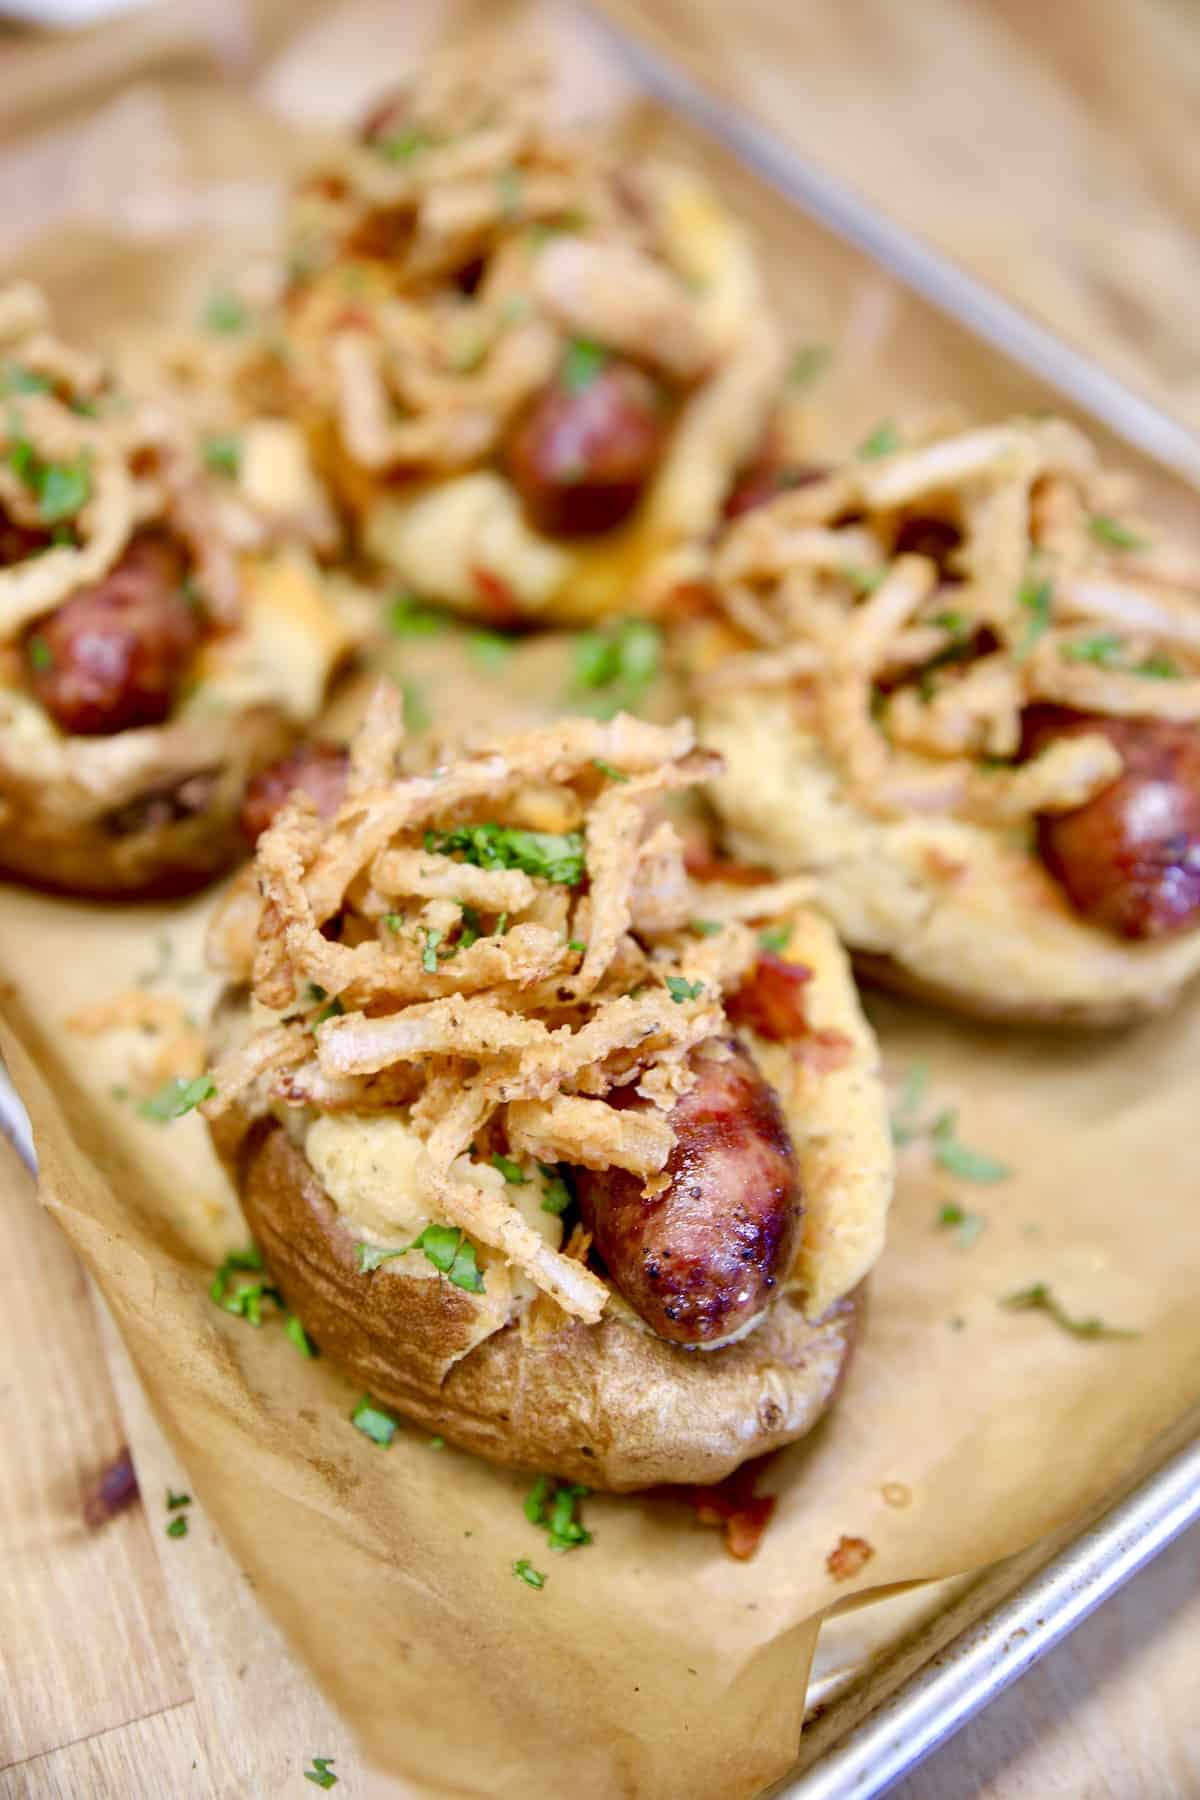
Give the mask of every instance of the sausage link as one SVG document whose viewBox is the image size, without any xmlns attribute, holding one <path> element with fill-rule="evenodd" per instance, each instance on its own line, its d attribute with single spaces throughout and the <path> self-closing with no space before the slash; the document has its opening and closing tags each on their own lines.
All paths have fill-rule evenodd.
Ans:
<svg viewBox="0 0 1200 1800">
<path fill-rule="evenodd" d="M 292 793 L 299 788 L 311 798 L 322 818 L 332 817 L 343 797 L 349 766 L 348 754 L 345 749 L 326 741 L 319 740 L 299 746 L 258 773 L 247 783 L 239 814 L 240 827 L 251 844 L 267 829 Z"/>
<path fill-rule="evenodd" d="M 761 1312 L 790 1265 L 801 1213 L 799 1179 L 793 1146 L 777 1098 L 747 1050 L 733 1039 L 724 1042 L 725 1060 L 701 1054 L 692 1059 L 697 1081 L 669 1115 L 676 1141 L 666 1167 L 667 1184 L 661 1192 L 643 1196 L 641 1179 L 623 1170 L 576 1171 L 576 1188 L 583 1220 L 616 1288 L 658 1336 L 686 1345 L 701 1345 L 726 1337 Z M 642 1105 L 631 1088 L 611 1097 L 616 1105 Z"/>
<path fill-rule="evenodd" d="M 660 459 L 666 435 L 666 411 L 660 392 L 648 376 L 628 362 L 613 358 L 583 385 L 570 389 L 560 377 L 545 388 L 526 411 L 507 446 L 507 470 L 535 527 L 552 536 L 574 537 L 601 534 L 621 524 L 635 508 Z"/>
<path fill-rule="evenodd" d="M 1118 779 L 1077 810 L 1038 819 L 1038 846 L 1044 864 L 1063 887 L 1076 909 L 1092 922 L 1133 941 L 1160 938 L 1200 922 L 1200 733 L 1193 726 L 1160 720 L 1083 715 L 1048 705 L 1030 709 L 1024 720 L 1023 754 L 1032 755 L 1056 738 L 1099 731 L 1120 751 L 1125 767 Z"/>
<path fill-rule="evenodd" d="M 164 537 L 146 533 L 134 539 L 109 575 L 76 593 L 49 616 L 35 622 L 24 637 L 25 654 L 34 694 L 64 732 L 76 735 L 108 735 L 131 728 L 162 723 L 172 709 L 187 664 L 200 639 L 201 622 L 183 589 L 187 566 L 182 552 Z"/>
</svg>

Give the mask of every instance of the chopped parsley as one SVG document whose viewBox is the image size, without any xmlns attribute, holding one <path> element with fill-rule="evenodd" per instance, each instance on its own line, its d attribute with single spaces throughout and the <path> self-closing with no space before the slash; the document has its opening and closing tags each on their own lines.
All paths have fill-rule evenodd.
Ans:
<svg viewBox="0 0 1200 1800">
<path fill-rule="evenodd" d="M 1180 679 L 1182 674 L 1180 667 L 1166 654 L 1152 654 L 1133 667 L 1130 672 L 1149 678 L 1160 679 Z"/>
<path fill-rule="evenodd" d="M 375 147 L 387 159 L 398 162 L 404 162 L 432 146 L 434 140 L 428 131 L 418 126 L 411 126 L 385 139 L 377 140 Z"/>
<path fill-rule="evenodd" d="M 312 1027 L 314 1032 L 319 1025 L 327 1020 L 344 1014 L 344 1006 L 340 998 L 336 996 L 323 1005 L 313 1020 Z"/>
<path fill-rule="evenodd" d="M 1050 626 L 1053 589 L 1049 579 L 1038 580 L 1029 575 L 1019 588 L 1017 596 L 1018 603 L 1029 615 L 1024 632 L 1014 651 L 1015 659 L 1019 662 L 1026 659 L 1038 641 Z"/>
<path fill-rule="evenodd" d="M 702 981 L 690 982 L 681 977 L 668 975 L 665 979 L 667 990 L 672 1000 L 678 1004 L 698 999 L 705 989 Z"/>
<path fill-rule="evenodd" d="M 554 882 L 576 887 L 582 882 L 585 869 L 585 842 L 582 832 L 546 833 L 488 823 L 464 826 L 448 832 L 427 831 L 424 840 L 425 849 L 432 853 L 461 856 L 464 861 L 485 869 L 515 869 Z"/>
<path fill-rule="evenodd" d="M 261 1253 L 256 1244 L 251 1244 L 246 1249 L 229 1253 L 216 1272 L 209 1290 L 211 1299 L 218 1304 L 222 1303 L 230 1282 L 236 1273 L 261 1271 L 264 1265 Z"/>
<path fill-rule="evenodd" d="M 514 649 L 512 641 L 501 633 L 485 629 L 478 629 L 470 632 L 467 638 L 468 653 L 476 664 L 490 672 L 498 671 L 506 664 Z"/>
<path fill-rule="evenodd" d="M 279 1291 L 263 1276 L 232 1287 L 223 1287 L 220 1298 L 216 1294 L 217 1279 L 209 1292 L 223 1309 L 236 1316 L 244 1319 L 255 1328 L 260 1327 L 263 1321 L 262 1309 L 265 1302 L 280 1308 L 284 1305 Z"/>
<path fill-rule="evenodd" d="M 555 1216 L 561 1216 L 570 1206 L 573 1196 L 567 1180 L 559 1167 L 539 1163 L 538 1167 L 546 1183 L 543 1193 L 540 1210 Z"/>
<path fill-rule="evenodd" d="M 50 392 L 53 385 L 49 377 L 26 368 L 20 364 L 9 362 L 4 367 L 0 380 L 5 392 L 9 394 L 33 394 Z"/>
<path fill-rule="evenodd" d="M 574 939 L 567 940 L 567 948 L 572 951 L 582 955 L 586 953 L 587 945 L 585 941 Z"/>
<path fill-rule="evenodd" d="M 203 440 L 202 450 L 205 464 L 213 472 L 236 478 L 241 464 L 241 439 L 236 433 L 212 434 Z"/>
<path fill-rule="evenodd" d="M 332 1765 L 336 1758 L 315 1756 L 312 1759 L 313 1769 L 303 1771 L 305 1778 L 322 1789 L 328 1789 L 338 1784 L 338 1777 L 332 1773 Z"/>
<path fill-rule="evenodd" d="M 490 1159 L 492 1166 L 501 1173 L 506 1183 L 513 1185 L 524 1185 L 528 1179 L 519 1164 L 495 1152 Z"/>
<path fill-rule="evenodd" d="M 75 517 L 91 495 L 91 453 L 86 447 L 74 461 L 44 463 L 29 439 L 15 434 L 6 458 L 10 468 L 36 498 L 39 520 L 50 525 Z M 19 431 L 19 420 L 12 420 L 9 428 Z"/>
<path fill-rule="evenodd" d="M 1094 540 L 1108 547 L 1125 550 L 1143 549 L 1149 547 L 1149 540 L 1112 517 L 1096 513 L 1088 519 L 1088 528 Z"/>
<path fill-rule="evenodd" d="M 191 1505 L 191 1496 L 186 1493 L 175 1494 L 168 1487 L 166 1497 L 166 1504 L 168 1511 L 174 1511 Z"/>
<path fill-rule="evenodd" d="M 482 924 L 480 916 L 474 908 L 464 904 L 461 909 L 462 913 L 462 923 L 457 947 L 463 950 L 470 948 L 482 935 Z"/>
<path fill-rule="evenodd" d="M 398 1420 L 372 1400 L 371 1395 L 364 1395 L 350 1415 L 352 1424 L 375 1443 L 385 1447 L 391 1444 L 398 1426 Z"/>
<path fill-rule="evenodd" d="M 605 628 L 579 633 L 574 642 L 574 679 L 578 697 L 579 691 L 592 691 L 586 710 L 607 718 L 622 710 L 634 711 L 660 670 L 662 653 L 661 630 L 648 619 L 629 618 L 614 622 Z"/>
<path fill-rule="evenodd" d="M 43 636 L 34 634 L 27 641 L 27 655 L 30 666 L 35 670 L 42 672 L 49 670 L 54 666 L 54 658 L 49 645 Z"/>
<path fill-rule="evenodd" d="M 841 566 L 837 571 L 840 576 L 861 595 L 869 594 L 875 591 L 886 577 L 887 569 L 871 569 L 860 565 L 847 564 Z"/>
<path fill-rule="evenodd" d="M 431 636 L 439 634 L 448 628 L 449 621 L 443 612 L 422 604 L 413 594 L 401 592 L 393 596 L 388 604 L 387 616 L 389 628 L 393 634 L 400 636 Z"/>
<path fill-rule="evenodd" d="M 441 1450 L 445 1445 L 445 1439 L 440 1435 L 434 1435 L 428 1441 L 427 1448 L 431 1450 Z"/>
<path fill-rule="evenodd" d="M 1045 1312 L 1062 1329 L 1077 1337 L 1088 1339 L 1113 1338 L 1132 1338 L 1142 1335 L 1136 1331 L 1109 1325 L 1097 1317 L 1075 1318 L 1066 1312 L 1045 1283 L 1038 1282 L 1025 1289 L 1004 1297 L 997 1303 L 1009 1310 L 1037 1310 Z"/>
<path fill-rule="evenodd" d="M 421 690 L 416 683 L 409 680 L 401 683 L 404 705 L 404 717 L 406 729 L 418 733 L 428 729 L 432 718 L 428 705 Z"/>
<path fill-rule="evenodd" d="M 188 1534 L 188 1517 L 184 1514 L 178 1514 L 165 1526 L 165 1533 L 168 1537 L 177 1539 L 184 1537 Z"/>
<path fill-rule="evenodd" d="M 313 1359 L 317 1353 L 315 1345 L 309 1337 L 297 1315 L 290 1313 L 286 1316 L 284 1327 L 285 1335 L 301 1355 Z"/>
<path fill-rule="evenodd" d="M 789 922 L 760 931 L 758 941 L 763 950 L 773 954 L 783 955 L 791 939 L 792 927 Z"/>
<path fill-rule="evenodd" d="M 710 937 L 718 934 L 724 929 L 723 922 L 713 920 L 696 918 L 689 921 L 690 929 L 701 937 Z"/>
<path fill-rule="evenodd" d="M 555 1552 L 564 1552 L 592 1543 L 592 1536 L 575 1516 L 578 1502 L 589 1494 L 589 1488 L 575 1483 L 559 1482 L 547 1475 L 539 1476 L 522 1505 L 528 1522 L 546 1531 L 549 1547 Z"/>
<path fill-rule="evenodd" d="M 961 1143 L 955 1136 L 957 1113 L 952 1109 L 940 1115 L 931 1128 L 934 1158 L 939 1167 L 957 1178 L 978 1183 L 988 1184 L 1007 1179 L 1012 1172 L 1009 1167 L 986 1153 L 972 1149 Z"/>
<path fill-rule="evenodd" d="M 495 935 L 502 937 L 506 934 L 508 926 L 509 915 L 506 910 L 498 916 L 495 931 Z"/>
<path fill-rule="evenodd" d="M 137 1110 L 142 1117 L 158 1123 L 166 1123 L 179 1118 L 216 1094 L 216 1088 L 208 1073 L 189 1079 L 181 1077 L 171 1078 L 151 1096 L 140 1103 Z"/>
<path fill-rule="evenodd" d="M 810 386 L 824 373 L 832 361 L 833 349 L 829 344 L 814 344 L 799 348 L 794 354 L 789 365 L 788 378 L 792 385 L 800 387 Z"/>
<path fill-rule="evenodd" d="M 424 947 L 422 953 L 422 967 L 425 972 L 436 974 L 438 970 L 438 946 L 441 942 L 444 935 L 442 931 L 436 928 L 424 928 Z"/>
<path fill-rule="evenodd" d="M 858 447 L 854 454 L 861 460 L 873 460 L 892 454 L 900 447 L 900 438 L 893 420 L 887 420 L 880 423 Z"/>
<path fill-rule="evenodd" d="M 629 781 L 629 775 L 619 770 L 602 758 L 593 758 L 593 765 L 599 772 L 609 779 L 621 783 Z"/>
<path fill-rule="evenodd" d="M 547 1579 L 546 1574 L 534 1568 L 526 1557 L 513 1561 L 512 1568 L 513 1575 L 536 1591 L 543 1588 Z"/>
<path fill-rule="evenodd" d="M 560 368 L 560 382 L 567 392 L 574 395 L 583 391 L 595 381 L 607 365 L 608 357 L 603 347 L 594 341 L 586 338 L 574 338 L 568 345 Z"/>
<path fill-rule="evenodd" d="M 242 301 L 231 291 L 213 293 L 204 309 L 203 322 L 208 330 L 215 333 L 228 334 L 237 332 L 244 328 L 248 320 L 247 311 Z"/>
<path fill-rule="evenodd" d="M 940 612 L 933 617 L 932 624 L 956 637 L 964 635 L 969 630 L 969 622 L 965 614 L 959 611 L 951 609 Z"/>
<path fill-rule="evenodd" d="M 968 1249 L 975 1242 L 986 1226 L 986 1221 L 983 1215 L 971 1212 L 954 1201 L 941 1206 L 937 1219 L 938 1226 L 943 1229 L 954 1229 L 957 1234 L 957 1240 L 961 1248 Z"/>
<path fill-rule="evenodd" d="M 382 922 L 387 929 L 398 935 L 403 931 L 407 922 L 405 914 L 394 912 L 388 912 L 382 915 Z"/>
<path fill-rule="evenodd" d="M 1120 661 L 1124 642 L 1119 636 L 1109 633 L 1099 633 L 1090 637 L 1067 642 L 1061 645 L 1060 654 L 1064 660 L 1079 663 L 1090 663 L 1106 669 L 1160 679 L 1179 679 L 1181 672 L 1179 667 L 1168 655 L 1156 654 L 1146 657 L 1138 664 L 1127 664 Z"/>
<path fill-rule="evenodd" d="M 377 1269 L 383 1262 L 419 1249 L 440 1273 L 452 1283 L 465 1291 L 480 1293 L 485 1291 L 482 1273 L 478 1270 L 475 1246 L 458 1227 L 430 1223 L 409 1245 L 393 1248 L 379 1247 L 363 1242 L 356 1244 L 360 1272 L 369 1273 Z"/>
</svg>

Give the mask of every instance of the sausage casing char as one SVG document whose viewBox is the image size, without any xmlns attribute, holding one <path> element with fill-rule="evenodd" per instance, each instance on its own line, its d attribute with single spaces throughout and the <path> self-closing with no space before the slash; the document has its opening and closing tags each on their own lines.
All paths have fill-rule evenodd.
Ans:
<svg viewBox="0 0 1200 1800">
<path fill-rule="evenodd" d="M 741 1042 L 726 1038 L 716 1054 L 696 1052 L 691 1063 L 698 1079 L 669 1114 L 676 1141 L 665 1170 L 663 1191 L 644 1196 L 642 1179 L 623 1170 L 576 1171 L 576 1187 L 582 1219 L 616 1288 L 659 1337 L 697 1347 L 726 1338 L 760 1314 L 790 1266 L 802 1212 L 796 1155 L 776 1095 Z M 643 1105 L 631 1088 L 610 1096 L 617 1106 Z"/>
<path fill-rule="evenodd" d="M 29 677 L 36 698 L 64 732 L 74 735 L 108 735 L 135 727 L 160 724 L 171 713 L 187 665 L 200 639 L 202 623 L 185 590 L 186 564 L 181 550 L 156 533 L 135 537 L 108 576 L 80 590 L 26 633 L 24 644 Z"/>
<path fill-rule="evenodd" d="M 349 758 L 346 749 L 327 741 L 317 740 L 299 746 L 255 775 L 246 787 L 239 815 L 239 823 L 246 838 L 253 845 L 272 822 L 292 793 L 298 790 L 308 795 L 322 819 L 331 817 L 343 798 L 349 767 Z"/>
<path fill-rule="evenodd" d="M 1075 908 L 1092 922 L 1130 940 L 1156 939 L 1200 923 L 1200 733 L 1193 726 L 1160 720 L 1083 715 L 1050 706 L 1031 708 L 1024 721 L 1023 752 L 1032 755 L 1056 738 L 1098 732 L 1108 737 L 1123 757 L 1124 771 L 1112 784 L 1075 811 L 1038 818 L 1038 845 L 1043 862 L 1063 887 Z"/>
<path fill-rule="evenodd" d="M 507 448 L 507 470 L 534 527 L 552 536 L 573 537 L 601 534 L 621 524 L 634 511 L 662 455 L 667 425 L 666 399 L 649 376 L 628 361 L 612 358 L 587 380 L 572 388 L 563 373 L 537 396 L 518 423 Z"/>
</svg>

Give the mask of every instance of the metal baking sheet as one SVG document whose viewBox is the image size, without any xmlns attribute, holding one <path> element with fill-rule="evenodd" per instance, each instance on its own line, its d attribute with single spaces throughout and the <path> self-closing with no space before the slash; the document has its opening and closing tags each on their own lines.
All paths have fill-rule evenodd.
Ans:
<svg viewBox="0 0 1200 1800">
<path fill-rule="evenodd" d="M 929 1584 L 923 1606 L 907 1595 L 891 1624 L 895 1636 L 862 1666 L 812 1687 L 797 1769 L 771 1792 L 771 1800 L 872 1800 L 888 1791 L 1200 1516 L 1200 1414 L 1190 1415 L 1160 1444 L 1137 1485 L 1111 1503 L 1099 1516 L 970 1580 Z M 719 143 L 797 208 L 1113 434 L 1194 486 L 1200 486 L 1200 443 L 1190 431 L 826 173 L 815 169 L 759 124 L 713 98 L 702 86 L 587 7 L 588 17 L 639 86 Z"/>
</svg>

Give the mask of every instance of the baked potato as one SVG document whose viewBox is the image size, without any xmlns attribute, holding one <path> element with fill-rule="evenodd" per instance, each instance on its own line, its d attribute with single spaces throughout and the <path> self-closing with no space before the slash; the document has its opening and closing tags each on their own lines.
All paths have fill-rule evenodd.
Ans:
<svg viewBox="0 0 1200 1800">
<path fill-rule="evenodd" d="M 324 470 L 356 519 L 364 548 L 417 595 L 496 624 L 584 620 L 652 606 L 664 570 L 713 526 L 741 468 L 755 457 L 782 384 L 784 354 L 744 232 L 696 175 L 620 153 L 604 134 L 558 126 L 545 82 L 527 66 L 485 72 L 461 57 L 434 63 L 421 83 L 384 97 L 361 127 L 301 184 L 292 209 L 286 289 L 269 353 L 249 360 L 244 379 L 307 419 Z"/>
<path fill-rule="evenodd" d="M 1103 470 L 1088 439 L 1061 420 L 1020 420 L 903 442 L 892 436 L 734 521 L 712 551 L 706 596 L 709 612 L 676 627 L 702 735 L 726 760 L 711 792 L 727 846 L 737 857 L 786 875 L 809 874 L 813 893 L 866 975 L 983 1018 L 1111 1026 L 1168 1005 L 1200 966 L 1200 560 L 1132 513 L 1126 484 Z"/>
<path fill-rule="evenodd" d="M 211 1096 L 202 1108 L 273 1279 L 311 1337 L 383 1403 L 482 1456 L 620 1492 L 664 1482 L 709 1483 L 807 1431 L 833 1397 L 853 1344 L 862 1285 L 882 1246 L 892 1181 L 890 1134 L 875 1045 L 833 930 L 782 882 L 753 889 L 691 883 L 675 828 L 656 814 L 659 799 L 712 773 L 688 725 L 575 719 L 485 743 L 431 774 L 397 777 L 397 699 L 380 688 L 349 751 L 343 804 L 325 817 L 299 792 L 284 798 L 213 924 L 209 956 L 228 984 L 216 1014 Z"/>
<path fill-rule="evenodd" d="M 294 471 L 303 440 L 276 421 L 223 446 L 224 480 L 201 467 L 195 446 L 170 412 L 118 387 L 99 361 L 56 340 L 37 290 L 21 283 L 0 293 L 0 382 L 8 391 L 0 422 L 0 871 L 38 885 L 91 896 L 161 896 L 198 887 L 228 865 L 238 852 L 237 813 L 246 779 L 284 750 L 322 708 L 330 681 L 363 631 L 366 604 L 350 585 L 322 570 L 310 544 L 284 530 L 284 515 L 258 505 L 272 470 Z"/>
</svg>

